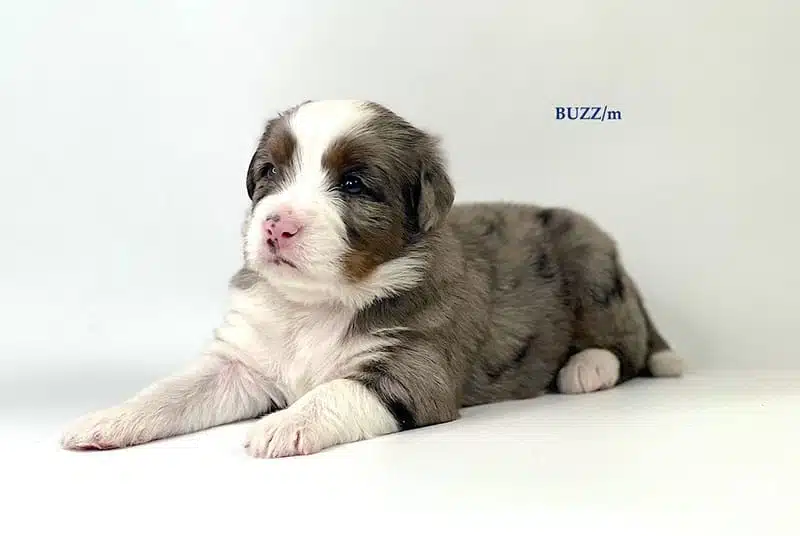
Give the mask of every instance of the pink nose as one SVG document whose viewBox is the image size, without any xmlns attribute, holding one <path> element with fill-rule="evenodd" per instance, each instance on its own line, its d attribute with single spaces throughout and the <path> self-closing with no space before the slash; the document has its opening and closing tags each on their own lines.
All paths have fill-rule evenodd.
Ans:
<svg viewBox="0 0 800 536">
<path fill-rule="evenodd" d="M 290 247 L 294 242 L 297 236 L 302 230 L 303 226 L 299 219 L 291 213 L 282 211 L 271 216 L 263 223 L 263 227 L 267 244 L 272 248 L 278 249 Z"/>
</svg>

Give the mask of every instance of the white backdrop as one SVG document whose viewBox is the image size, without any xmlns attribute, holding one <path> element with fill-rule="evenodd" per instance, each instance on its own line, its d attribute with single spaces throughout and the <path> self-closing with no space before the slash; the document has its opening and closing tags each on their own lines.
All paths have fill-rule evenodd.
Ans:
<svg viewBox="0 0 800 536">
<path fill-rule="evenodd" d="M 91 376 L 109 366 L 127 380 L 126 392 L 189 358 L 205 343 L 225 307 L 225 284 L 239 262 L 238 231 L 246 203 L 244 171 L 265 118 L 304 99 L 363 98 L 380 101 L 444 138 L 460 200 L 513 200 L 566 205 L 588 212 L 619 238 L 625 260 L 640 283 L 662 330 L 695 368 L 800 367 L 794 340 L 798 298 L 798 155 L 798 2 L 748 2 L 686 0 L 656 3 L 615 0 L 495 0 L 487 2 L 400 0 L 122 1 L 3 1 L 0 22 L 0 240 L 1 402 L 20 403 L 23 385 L 28 402 L 61 403 L 78 381 L 93 385 Z M 554 106 L 605 105 L 622 111 L 620 122 L 555 121 Z M 119 401 L 118 384 L 107 402 Z"/>
</svg>

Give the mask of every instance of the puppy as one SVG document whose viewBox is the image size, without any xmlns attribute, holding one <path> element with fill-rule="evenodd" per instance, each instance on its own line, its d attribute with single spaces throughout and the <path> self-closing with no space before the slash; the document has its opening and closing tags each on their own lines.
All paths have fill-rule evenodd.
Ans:
<svg viewBox="0 0 800 536">
<path fill-rule="evenodd" d="M 566 209 L 502 203 L 453 206 L 454 192 L 437 140 L 382 106 L 371 102 L 321 101 L 304 103 L 269 121 L 247 170 L 246 189 L 252 202 L 242 232 L 244 265 L 230 281 L 230 308 L 203 355 L 186 370 L 158 382 L 115 407 L 86 416 L 70 426 L 61 440 L 65 449 L 107 449 L 125 447 L 256 417 L 244 446 L 253 457 L 279 457 L 315 453 L 332 446 L 457 419 L 461 407 L 537 396 L 552 388 L 564 393 L 586 393 L 608 388 L 639 375 L 680 376 L 683 363 L 663 339 L 648 316 L 637 287 L 622 266 L 614 240 L 585 216 Z"/>
</svg>

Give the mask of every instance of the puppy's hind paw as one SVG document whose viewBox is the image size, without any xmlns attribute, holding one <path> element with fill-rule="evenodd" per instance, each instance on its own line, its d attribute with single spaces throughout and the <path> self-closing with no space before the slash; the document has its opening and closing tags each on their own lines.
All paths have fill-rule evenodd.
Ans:
<svg viewBox="0 0 800 536">
<path fill-rule="evenodd" d="M 567 394 L 579 394 L 588 393 L 613 387 L 618 382 L 620 374 L 620 363 L 618 359 L 612 352 L 603 349 L 591 348 L 574 354 L 559 372 L 557 380 L 557 385 L 559 392 Z"/>
</svg>

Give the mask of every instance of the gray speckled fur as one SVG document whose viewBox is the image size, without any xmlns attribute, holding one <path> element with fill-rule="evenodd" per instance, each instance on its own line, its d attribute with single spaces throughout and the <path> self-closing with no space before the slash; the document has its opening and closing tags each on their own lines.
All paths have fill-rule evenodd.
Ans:
<svg viewBox="0 0 800 536">
<path fill-rule="evenodd" d="M 537 396 L 550 388 L 556 375 L 571 355 L 585 348 L 607 348 L 621 361 L 621 381 L 646 373 L 647 356 L 668 346 L 649 323 L 637 289 L 621 265 L 614 241 L 588 218 L 570 210 L 497 203 L 454 206 L 444 226 L 429 237 L 430 263 L 428 277 L 419 288 L 393 298 L 382 300 L 362 311 L 353 329 L 366 331 L 402 327 L 394 336 L 401 341 L 390 355 L 355 376 L 380 392 L 387 404 L 398 406 L 406 421 L 404 427 L 422 426 L 456 418 L 458 407 Z"/>
</svg>

